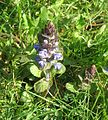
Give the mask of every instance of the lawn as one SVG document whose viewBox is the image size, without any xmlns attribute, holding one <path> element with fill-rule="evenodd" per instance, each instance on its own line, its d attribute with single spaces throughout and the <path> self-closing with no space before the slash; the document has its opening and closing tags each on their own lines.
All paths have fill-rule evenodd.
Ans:
<svg viewBox="0 0 108 120">
<path fill-rule="evenodd" d="M 0 120 L 108 120 L 108 1 L 106 0 L 1 0 L 0 3 L 0 61 Z"/>
</svg>

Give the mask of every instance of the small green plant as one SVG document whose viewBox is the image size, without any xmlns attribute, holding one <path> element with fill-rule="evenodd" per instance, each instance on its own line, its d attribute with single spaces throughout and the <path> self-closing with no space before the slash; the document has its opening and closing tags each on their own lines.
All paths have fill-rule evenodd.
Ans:
<svg viewBox="0 0 108 120">
<path fill-rule="evenodd" d="M 37 62 L 39 66 L 39 70 L 37 66 L 33 64 L 32 66 L 31 64 L 30 70 L 33 75 L 37 77 L 41 77 L 42 72 L 44 73 L 44 77 L 34 84 L 34 88 L 36 92 L 40 93 L 41 92 L 45 92 L 43 91 L 50 90 L 48 89 L 52 86 L 53 82 L 53 79 L 56 74 L 62 74 L 64 73 L 66 69 L 64 65 L 58 61 L 64 60 L 63 59 L 63 50 L 59 45 L 58 36 L 57 32 L 53 23 L 49 21 L 48 23 L 42 31 L 38 35 L 38 44 L 35 44 L 34 47 L 36 50 L 38 54 L 35 59 Z"/>
</svg>

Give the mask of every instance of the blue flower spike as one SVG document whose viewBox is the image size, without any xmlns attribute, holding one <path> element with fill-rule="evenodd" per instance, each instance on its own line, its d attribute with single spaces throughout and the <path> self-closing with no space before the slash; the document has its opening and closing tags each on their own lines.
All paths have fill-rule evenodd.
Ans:
<svg viewBox="0 0 108 120">
<path fill-rule="evenodd" d="M 61 74 L 62 74 L 64 70 L 65 72 L 65 70 L 64 66 L 59 62 L 64 59 L 63 58 L 62 50 L 59 45 L 58 34 L 53 23 L 49 21 L 47 25 L 45 27 L 38 35 L 38 43 L 34 45 L 35 50 L 37 51 L 37 55 L 35 59 L 39 66 L 39 69 L 43 72 L 45 76 L 45 80 L 48 81 L 52 81 L 55 74 Z M 54 71 L 55 73 L 54 75 L 53 73 Z"/>
</svg>

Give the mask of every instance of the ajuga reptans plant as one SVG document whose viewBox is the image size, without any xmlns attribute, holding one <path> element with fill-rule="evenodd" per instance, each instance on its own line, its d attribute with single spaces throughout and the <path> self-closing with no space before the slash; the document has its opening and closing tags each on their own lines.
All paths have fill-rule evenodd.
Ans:
<svg viewBox="0 0 108 120">
<path fill-rule="evenodd" d="M 49 89 L 52 85 L 53 83 L 53 79 L 56 74 L 63 74 L 65 71 L 65 66 L 59 61 L 63 60 L 63 50 L 59 45 L 58 34 L 56 29 L 55 28 L 54 24 L 52 22 L 48 22 L 48 23 L 45 27 L 38 35 L 38 44 L 35 44 L 34 47 L 36 49 L 37 53 L 37 55 L 35 59 L 39 66 L 39 68 L 44 74 L 46 76 L 39 81 L 35 83 L 35 90 L 38 92 L 44 92 L 44 91 Z M 42 87 L 44 86 L 44 88 L 41 88 Z M 41 89 L 39 90 L 40 87 Z"/>
</svg>

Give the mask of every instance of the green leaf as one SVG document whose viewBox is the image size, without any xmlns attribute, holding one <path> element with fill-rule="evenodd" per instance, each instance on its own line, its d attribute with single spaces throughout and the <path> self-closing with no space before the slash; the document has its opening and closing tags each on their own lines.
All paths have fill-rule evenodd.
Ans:
<svg viewBox="0 0 108 120">
<path fill-rule="evenodd" d="M 67 90 L 68 90 L 74 93 L 79 92 L 77 91 L 76 91 L 73 85 L 69 83 L 66 83 L 66 86 Z"/>
<path fill-rule="evenodd" d="M 35 27 L 37 27 L 39 23 L 40 17 L 37 18 L 33 20 L 34 21 L 30 20 L 31 24 Z"/>
<path fill-rule="evenodd" d="M 23 13 L 23 17 L 25 28 L 29 28 L 28 23 L 28 21 L 25 13 Z"/>
<path fill-rule="evenodd" d="M 40 93 L 46 91 L 49 87 L 49 82 L 44 80 L 46 79 L 44 78 L 40 80 L 34 84 L 34 90 L 38 93 Z"/>
<path fill-rule="evenodd" d="M 76 27 L 78 29 L 83 29 L 81 28 L 85 25 L 85 21 L 82 15 L 79 15 L 79 18 L 77 22 Z"/>
<path fill-rule="evenodd" d="M 89 41 L 88 39 L 87 45 L 89 48 L 93 45 L 92 42 L 91 38 Z"/>
<path fill-rule="evenodd" d="M 46 22 L 48 17 L 48 12 L 47 8 L 43 6 L 41 9 L 41 13 L 40 17 L 42 21 L 42 22 Z"/>
<path fill-rule="evenodd" d="M 65 58 L 63 62 L 64 65 L 69 65 L 74 64 L 75 66 L 76 62 L 75 64 L 76 61 L 72 58 L 66 57 Z"/>
<path fill-rule="evenodd" d="M 57 7 L 59 7 L 63 4 L 64 0 L 56 0 L 55 5 Z"/>
<path fill-rule="evenodd" d="M 103 25 L 99 30 L 98 35 L 100 35 L 105 31 L 106 25 Z"/>
<path fill-rule="evenodd" d="M 24 91 L 21 96 L 21 100 L 20 98 L 21 102 L 27 103 L 25 102 L 31 102 L 33 99 L 31 95 L 25 91 Z"/>
<path fill-rule="evenodd" d="M 33 75 L 37 77 L 41 77 L 41 73 L 42 71 L 38 69 L 38 67 L 34 64 L 33 63 L 30 67 L 30 71 Z"/>
<path fill-rule="evenodd" d="M 102 55 L 105 57 L 107 57 L 108 55 L 108 51 L 107 51 Z"/>
<path fill-rule="evenodd" d="M 45 66 L 43 70 L 45 71 L 46 70 L 51 68 L 51 63 L 48 62 L 46 66 Z"/>
<path fill-rule="evenodd" d="M 102 68 L 103 73 L 107 75 L 108 75 L 108 69 Z"/>
<path fill-rule="evenodd" d="M 27 56 L 25 55 L 21 55 L 20 57 L 20 61 L 21 63 L 25 63 L 29 62 L 29 60 Z"/>
</svg>

